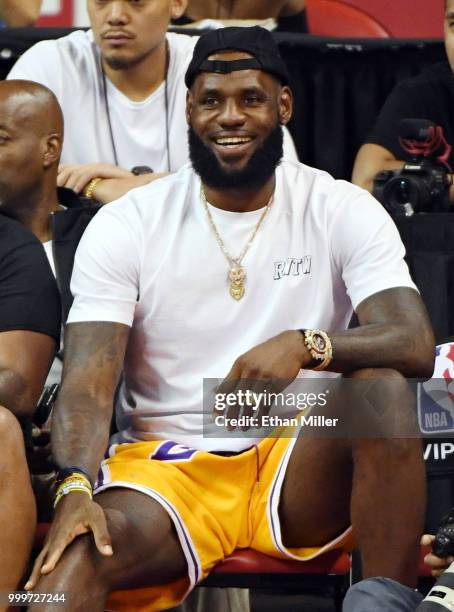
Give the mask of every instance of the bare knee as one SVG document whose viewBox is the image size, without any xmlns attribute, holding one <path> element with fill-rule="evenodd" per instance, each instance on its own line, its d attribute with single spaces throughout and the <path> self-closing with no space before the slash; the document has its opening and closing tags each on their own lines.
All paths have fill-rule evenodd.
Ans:
<svg viewBox="0 0 454 612">
<path fill-rule="evenodd" d="M 410 385 L 404 376 L 398 370 L 383 368 L 365 368 L 350 373 L 346 377 L 351 404 L 348 411 L 359 419 L 353 422 L 354 437 L 358 438 L 385 438 L 390 441 L 397 438 L 420 438 L 420 433 L 416 415 L 416 397 Z M 394 447 L 411 447 L 416 443 L 395 442 Z"/>
<path fill-rule="evenodd" d="M 119 589 L 148 587 L 173 581 L 187 574 L 187 563 L 167 513 L 157 504 L 147 499 L 148 517 L 139 510 L 129 513 L 127 509 L 107 507 L 110 495 L 125 494 L 112 489 L 111 493 L 100 494 L 99 498 L 103 497 L 103 505 L 114 554 L 110 556 L 104 556 L 98 551 L 92 533 L 81 535 L 67 548 L 59 564 L 49 577 L 51 587 L 66 588 L 69 582 L 73 585 L 78 585 L 76 591 L 82 585 L 86 588 L 91 588 L 95 576 L 97 593 L 107 593 Z M 73 579 L 76 574 L 78 579 Z"/>
<path fill-rule="evenodd" d="M 133 546 L 121 547 L 121 542 L 133 536 L 130 522 L 123 512 L 113 509 L 104 509 L 109 534 L 112 540 L 114 551 L 114 556 L 105 556 L 100 553 L 96 546 L 93 533 L 89 532 L 76 538 L 67 548 L 63 559 L 66 570 L 65 574 L 70 575 L 76 568 L 91 568 L 92 575 L 96 577 L 97 585 L 103 585 L 108 590 L 112 573 L 116 570 L 117 564 L 125 565 L 138 560 L 133 558 Z"/>
<path fill-rule="evenodd" d="M 404 376 L 396 370 L 392 369 L 369 368 L 353 372 L 349 377 L 373 383 L 366 395 L 366 403 L 370 403 L 372 409 L 369 414 L 372 414 L 371 421 L 376 427 L 376 431 L 368 431 L 373 435 L 352 440 L 352 453 L 355 464 L 359 460 L 376 462 L 379 455 L 384 463 L 410 466 L 423 472 L 424 468 L 421 437 L 416 415 L 416 406 L 414 393 Z"/>
<path fill-rule="evenodd" d="M 128 512 L 129 509 L 105 508 L 109 532 L 112 538 L 114 549 L 118 549 L 121 555 L 121 559 L 114 560 L 115 555 L 111 557 L 101 557 L 97 554 L 97 564 L 110 590 L 122 588 L 137 588 L 162 584 L 174 581 L 187 574 L 187 562 L 169 515 L 160 505 L 146 498 L 146 504 L 141 512 Z M 129 568 L 135 568 L 132 572 Z"/>
<path fill-rule="evenodd" d="M 406 469 L 417 469 L 424 473 L 424 465 L 421 440 L 414 438 L 392 438 L 369 438 L 353 440 L 352 445 L 352 454 L 354 463 L 357 464 L 360 462 L 377 464 L 378 459 L 382 466 L 393 464 L 397 466 L 406 466 Z M 416 473 L 412 474 L 416 477 Z"/>
</svg>

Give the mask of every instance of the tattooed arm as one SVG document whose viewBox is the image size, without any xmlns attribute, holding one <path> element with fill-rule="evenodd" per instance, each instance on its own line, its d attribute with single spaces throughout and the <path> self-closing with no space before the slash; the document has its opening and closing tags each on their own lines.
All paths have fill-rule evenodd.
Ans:
<svg viewBox="0 0 454 612">
<path fill-rule="evenodd" d="M 109 431 L 113 408 L 113 398 L 123 365 L 126 344 L 130 328 L 123 324 L 103 322 L 90 322 L 86 323 L 73 323 L 68 325 L 65 337 L 65 356 L 62 387 L 58 399 L 53 419 L 52 434 L 52 450 L 57 465 L 62 466 L 76 465 L 85 468 L 94 480 L 108 442 Z"/>
<path fill-rule="evenodd" d="M 62 386 L 54 413 L 52 428 L 52 447 L 55 460 L 60 467 L 79 466 L 88 471 L 94 481 L 108 443 L 109 429 L 113 407 L 113 398 L 123 365 L 126 345 L 130 328 L 124 324 L 103 322 L 69 323 L 65 338 L 65 356 Z M 101 554 L 112 555 L 111 542 L 102 508 L 85 494 L 71 494 L 63 497 L 57 506 L 53 522 L 44 547 L 35 563 L 32 574 L 25 588 L 33 589 L 41 574 L 51 573 L 66 547 L 78 536 L 91 531 Z"/>
</svg>

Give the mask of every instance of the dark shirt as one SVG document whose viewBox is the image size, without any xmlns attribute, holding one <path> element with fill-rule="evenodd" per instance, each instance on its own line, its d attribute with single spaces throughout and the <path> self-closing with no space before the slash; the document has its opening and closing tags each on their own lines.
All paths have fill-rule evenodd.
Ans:
<svg viewBox="0 0 454 612">
<path fill-rule="evenodd" d="M 380 113 L 373 129 L 366 140 L 367 143 L 376 144 L 381 146 L 392 152 L 396 159 L 407 161 L 410 157 L 401 147 L 398 139 L 399 123 L 401 119 L 411 118 L 418 119 L 427 119 L 442 127 L 447 142 L 454 147 L 454 76 L 448 63 L 439 63 L 425 70 L 418 76 L 403 80 L 396 85 L 386 101 Z M 449 163 L 454 166 L 454 150 L 450 155 Z"/>
<path fill-rule="evenodd" d="M 62 322 L 66 322 L 73 299 L 70 289 L 70 283 L 76 250 L 79 242 L 88 224 L 100 208 L 91 201 L 76 195 L 70 189 L 58 188 L 58 201 L 67 209 L 53 213 L 52 220 L 53 255 L 56 271 L 58 287 L 60 291 L 62 307 Z"/>
<path fill-rule="evenodd" d="M 33 234 L 17 222 L 0 214 L 0 331 L 26 330 L 46 334 L 59 341 L 61 322 L 61 310 L 59 294 L 54 277 L 42 245 Z"/>
</svg>

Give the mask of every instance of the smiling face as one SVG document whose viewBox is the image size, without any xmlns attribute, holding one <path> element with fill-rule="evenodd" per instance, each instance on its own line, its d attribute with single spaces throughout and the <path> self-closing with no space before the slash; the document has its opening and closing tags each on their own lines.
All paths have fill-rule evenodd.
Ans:
<svg viewBox="0 0 454 612">
<path fill-rule="evenodd" d="M 188 0 L 88 0 L 87 6 L 96 44 L 100 47 L 102 55 L 106 63 L 113 69 L 125 69 L 137 65 L 155 51 L 160 45 L 164 44 L 165 34 L 171 18 L 177 18 L 183 13 Z"/>
<path fill-rule="evenodd" d="M 260 70 L 249 69 L 223 74 L 201 72 L 196 78 L 188 95 L 187 106 L 187 118 L 190 129 L 190 142 L 200 150 L 200 144 L 211 153 L 211 157 L 221 174 L 225 176 L 227 185 L 230 178 L 239 178 L 258 157 L 262 156 L 264 182 L 268 181 L 266 162 L 279 153 L 277 161 L 273 159 L 273 172 L 282 155 L 282 141 L 280 154 L 276 149 L 282 137 L 281 125 L 285 125 L 291 117 L 292 105 L 292 97 L 288 87 L 282 87 L 273 76 Z M 211 55 L 209 59 L 228 61 L 251 58 L 250 54 L 234 51 Z M 210 168 L 197 168 L 191 155 L 194 167 L 201 175 Z M 273 151 L 269 150 L 272 145 Z"/>
</svg>

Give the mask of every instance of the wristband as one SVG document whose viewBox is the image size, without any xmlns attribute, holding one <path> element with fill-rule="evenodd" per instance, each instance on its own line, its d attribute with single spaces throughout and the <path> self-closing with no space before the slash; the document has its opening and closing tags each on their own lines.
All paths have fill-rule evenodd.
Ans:
<svg viewBox="0 0 454 612">
<path fill-rule="evenodd" d="M 89 473 L 85 469 L 78 466 L 70 466 L 65 468 L 60 468 L 57 473 L 56 480 L 56 485 L 59 486 L 64 480 L 70 476 L 75 475 L 80 475 L 86 478 L 92 488 L 93 486 L 93 482 L 91 478 Z"/>
<path fill-rule="evenodd" d="M 61 483 L 58 488 L 55 495 L 53 507 L 55 508 L 62 498 L 70 493 L 75 492 L 81 492 L 87 494 L 92 500 L 93 496 L 92 488 L 88 480 L 83 476 L 70 476 Z"/>
</svg>

